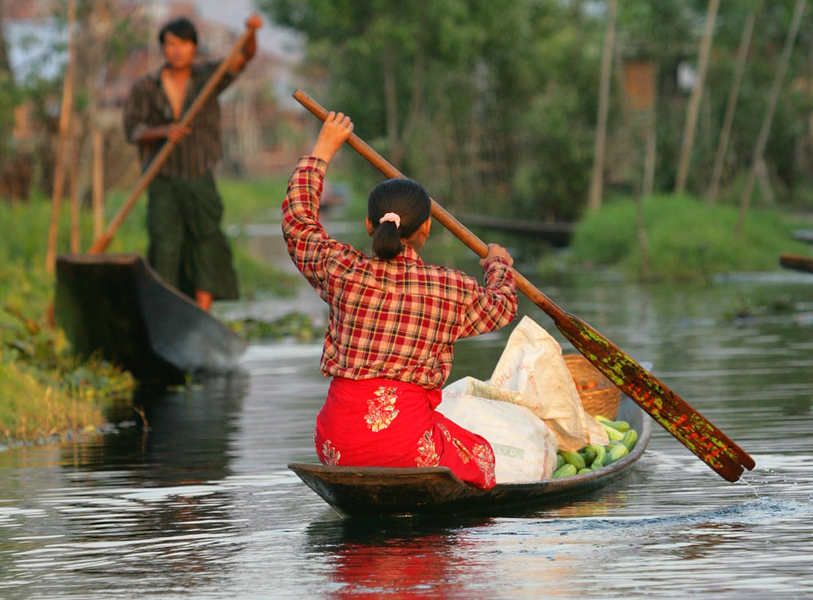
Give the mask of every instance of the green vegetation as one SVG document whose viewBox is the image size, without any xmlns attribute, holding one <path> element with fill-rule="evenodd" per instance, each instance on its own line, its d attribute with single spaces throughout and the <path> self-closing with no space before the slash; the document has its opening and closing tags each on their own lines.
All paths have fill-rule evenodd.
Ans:
<svg viewBox="0 0 813 600">
<path fill-rule="evenodd" d="M 727 205 L 711 205 L 686 196 L 655 196 L 643 201 L 650 278 L 660 280 L 702 279 L 721 273 L 736 271 L 756 271 L 778 269 L 778 255 L 788 252 L 806 253 L 805 245 L 791 240 L 790 232 L 799 226 L 798 222 L 775 210 L 753 209 L 745 221 L 742 236 L 735 236 L 737 209 Z M 635 200 L 621 199 L 606 204 L 600 211 L 586 216 L 578 225 L 573 239 L 573 257 L 579 262 L 620 268 L 632 276 L 641 276 L 641 254 L 638 233 Z"/>
<path fill-rule="evenodd" d="M 54 279 L 45 270 L 44 257 L 51 206 L 45 195 L 35 194 L 30 203 L 0 201 L 0 221 L 4 235 L 0 247 L 0 440 L 37 440 L 69 431 L 93 430 L 103 422 L 102 408 L 105 404 L 131 391 L 135 385 L 131 375 L 95 357 L 81 363 L 71 354 L 69 344 L 61 331 L 47 327 L 47 308 L 53 297 Z M 248 181 L 225 179 L 220 182 L 227 223 L 244 223 L 254 220 L 278 220 L 279 207 L 285 192 L 286 178 Z M 284 273 L 252 255 L 239 238 L 232 243 L 242 295 L 251 297 L 258 293 L 287 296 L 299 283 L 299 278 Z M 146 199 L 141 199 L 115 236 L 108 251 L 147 253 Z M 253 337 L 289 335 L 306 336 L 309 326 L 296 316 L 284 322 L 268 325 L 257 323 L 242 326 Z M 64 205 L 59 238 L 59 252 L 70 252 L 69 208 Z M 82 247 L 86 249 L 93 234 L 90 215 L 83 212 L 81 218 Z M 110 219 L 125 197 L 123 191 L 109 194 L 106 219 Z"/>
<path fill-rule="evenodd" d="M 293 312 L 271 322 L 261 321 L 249 318 L 228 323 L 240 336 L 249 341 L 274 339 L 275 340 L 292 337 L 302 342 L 309 342 L 314 340 L 320 332 L 319 328 L 315 327 L 309 316 L 297 312 Z"/>
<path fill-rule="evenodd" d="M 399 0 L 257 0 L 257 6 L 278 22 L 300 31 L 305 41 L 306 70 L 331 74 L 314 96 L 329 109 L 341 109 L 353 117 L 356 132 L 405 174 L 421 182 L 447 209 L 516 218 L 574 220 L 583 215 L 589 191 L 596 127 L 600 69 L 607 17 L 606 2 L 520 0 L 404 2 Z M 698 52 L 708 1 L 659 2 L 627 0 L 618 4 L 605 168 L 607 189 L 624 195 L 639 192 L 644 178 L 646 103 L 634 109 L 639 99 L 652 97 L 657 142 L 653 190 L 670 193 L 674 188 L 691 89 L 679 74 L 698 65 Z M 720 3 L 687 186 L 687 192 L 701 198 L 709 187 L 745 22 L 753 11 L 757 22 L 738 96 L 719 199 L 740 201 L 795 3 L 747 1 Z M 770 191 L 778 205 L 800 209 L 813 207 L 813 171 L 810 167 L 811 47 L 808 13 L 794 47 L 765 154 Z M 354 157 L 358 176 L 374 171 Z M 651 73 L 652 89 L 646 88 L 647 73 Z"/>
<path fill-rule="evenodd" d="M 262 222 L 279 222 L 281 205 L 286 193 L 288 175 L 272 178 L 250 179 L 219 178 L 217 182 L 219 191 L 224 201 L 226 222 L 234 224 L 240 224 Z"/>
</svg>

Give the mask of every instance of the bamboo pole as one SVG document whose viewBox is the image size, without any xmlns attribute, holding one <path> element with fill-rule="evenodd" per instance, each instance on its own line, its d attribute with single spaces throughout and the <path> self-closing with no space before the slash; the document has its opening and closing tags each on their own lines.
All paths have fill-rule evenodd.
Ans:
<svg viewBox="0 0 813 600">
<path fill-rule="evenodd" d="M 648 238 L 645 224 L 643 203 L 644 199 L 652 195 L 654 186 L 654 178 L 656 162 L 656 109 L 654 103 L 646 116 L 646 134 L 643 187 L 642 192 L 638 197 L 636 203 L 636 215 L 638 234 L 638 240 L 640 252 L 640 266 L 641 278 L 645 281 L 649 279 L 650 273 L 648 251 Z"/>
<path fill-rule="evenodd" d="M 76 67 L 75 33 L 76 23 L 76 0 L 68 0 L 68 63 L 63 88 L 54 174 L 54 181 L 51 218 L 50 222 L 45 266 L 48 273 L 52 275 L 55 271 L 56 252 L 59 224 L 64 183 L 64 164 L 67 142 L 67 138 L 70 134 L 71 114 L 73 110 L 74 90 L 74 83 Z"/>
<path fill-rule="evenodd" d="M 707 11 L 704 31 L 701 41 L 699 53 L 697 80 L 691 95 L 688 107 L 679 162 L 675 192 L 680 193 L 684 192 L 693 147 L 700 103 L 702 97 L 710 53 L 714 27 L 719 5 L 719 0 L 710 0 Z"/>
<path fill-rule="evenodd" d="M 737 236 L 741 234 L 746 214 L 750 204 L 751 197 L 758 173 L 759 165 L 764 153 L 782 86 L 787 70 L 795 41 L 806 5 L 807 0 L 797 0 L 791 24 L 770 94 L 768 106 L 754 150 L 749 174 L 741 201 L 735 232 Z"/>
<path fill-rule="evenodd" d="M 647 114 L 644 168 L 644 175 L 642 189 L 642 195 L 645 197 L 651 196 L 654 189 L 654 179 L 656 166 L 657 152 L 656 109 L 654 105 Z"/>
<path fill-rule="evenodd" d="M 588 207 L 592 210 L 597 210 L 601 207 L 603 187 L 603 177 L 610 89 L 615 38 L 615 29 L 617 9 L 617 0 L 607 0 L 608 14 L 603 49 L 599 91 L 599 102 L 596 137 L 594 143 L 594 160 L 588 202 Z"/>
<path fill-rule="evenodd" d="M 70 213 L 71 217 L 70 244 L 71 252 L 75 254 L 79 253 L 81 244 L 80 235 L 80 207 L 78 191 L 78 175 L 81 146 L 81 141 L 77 135 L 72 135 L 70 147 L 69 184 Z"/>
<path fill-rule="evenodd" d="M 104 143 L 103 132 L 98 129 L 94 129 L 92 133 L 93 162 L 92 173 L 93 225 L 93 238 L 95 242 L 102 234 L 104 227 Z"/>
<path fill-rule="evenodd" d="M 730 92 L 714 165 L 712 178 L 708 193 L 708 201 L 711 205 L 716 203 L 726 154 L 730 138 L 734 114 L 753 32 L 755 20 L 755 12 L 751 12 L 746 21 L 743 31 L 737 57 L 737 63 L 734 78 Z"/>
</svg>

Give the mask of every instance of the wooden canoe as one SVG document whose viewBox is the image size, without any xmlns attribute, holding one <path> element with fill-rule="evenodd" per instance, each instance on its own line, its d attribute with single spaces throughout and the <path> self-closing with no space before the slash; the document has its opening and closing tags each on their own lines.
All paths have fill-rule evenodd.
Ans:
<svg viewBox="0 0 813 600">
<path fill-rule="evenodd" d="M 415 516 L 424 515 L 475 514 L 490 516 L 526 514 L 546 505 L 560 503 L 602 487 L 629 473 L 645 451 L 652 432 L 651 420 L 630 398 L 622 397 L 617 419 L 628 421 L 639 434 L 639 439 L 629 454 L 617 462 L 592 473 L 528 483 L 511 483 L 499 484 L 489 490 L 482 490 L 464 482 L 445 467 L 421 468 L 334 467 L 321 465 L 294 463 L 288 465 L 304 482 L 341 515 L 347 517 Z"/>
<path fill-rule="evenodd" d="M 786 268 L 801 271 L 813 273 L 813 257 L 790 254 L 782 254 L 780 258 L 780 265 Z"/>
<path fill-rule="evenodd" d="M 57 323 L 64 329 L 76 352 L 85 357 L 99 350 L 104 358 L 129 370 L 139 380 L 165 384 L 182 383 L 189 374 L 217 374 L 235 371 L 238 358 L 248 345 L 229 328 L 163 281 L 138 254 L 98 255 L 63 255 L 57 257 L 56 272 L 57 280 L 55 304 Z"/>
<path fill-rule="evenodd" d="M 813 244 L 813 230 L 798 230 L 793 232 L 792 237 L 793 239 L 804 242 L 809 244 Z"/>
</svg>

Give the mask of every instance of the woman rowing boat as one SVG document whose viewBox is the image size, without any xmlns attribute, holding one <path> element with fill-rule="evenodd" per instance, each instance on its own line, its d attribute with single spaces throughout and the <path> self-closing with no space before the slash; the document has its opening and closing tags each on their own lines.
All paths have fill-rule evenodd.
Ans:
<svg viewBox="0 0 813 600">
<path fill-rule="evenodd" d="M 331 238 L 319 222 L 319 203 L 328 163 L 354 130 L 351 120 L 341 113 L 329 113 L 310 155 L 301 159 L 291 178 L 282 210 L 282 228 L 293 262 L 329 306 L 329 316 L 321 362 L 322 374 L 333 377 L 325 403 L 316 419 L 315 444 L 321 463 L 334 465 L 395 467 L 446 466 L 465 481 L 486 489 L 494 485 L 494 454 L 489 442 L 434 411 L 441 400 L 441 387 L 451 371 L 454 341 L 500 328 L 513 320 L 517 307 L 516 287 L 511 267 L 513 260 L 505 249 L 493 243 L 480 263 L 485 272 L 485 286 L 460 271 L 424 263 L 418 255 L 431 230 L 430 197 L 416 181 L 395 178 L 377 185 L 369 195 L 366 229 L 373 238 L 373 257 Z"/>
</svg>

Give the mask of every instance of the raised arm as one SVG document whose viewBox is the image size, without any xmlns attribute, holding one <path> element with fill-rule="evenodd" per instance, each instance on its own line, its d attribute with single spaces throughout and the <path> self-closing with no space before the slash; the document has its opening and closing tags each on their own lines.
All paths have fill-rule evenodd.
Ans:
<svg viewBox="0 0 813 600">
<path fill-rule="evenodd" d="M 351 133 L 353 126 L 349 118 L 341 114 L 331 113 L 325 121 L 310 156 L 302 158 L 289 181 L 288 192 L 282 206 L 282 231 L 287 244 L 289 253 L 298 269 L 320 293 L 326 274 L 326 262 L 330 257 L 352 250 L 349 246 L 340 243 L 330 237 L 319 222 L 319 207 L 325 173 L 331 159 Z"/>
<path fill-rule="evenodd" d="M 255 32 L 262 26 L 262 21 L 258 14 L 252 14 L 246 21 L 247 27 L 251 29 L 251 35 L 243 49 L 242 53 L 237 55 L 234 59 L 229 68 L 230 73 L 234 76 L 238 75 L 245 67 L 250 60 L 255 56 L 256 52 L 257 44 Z"/>
</svg>

